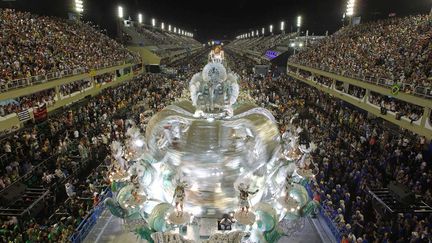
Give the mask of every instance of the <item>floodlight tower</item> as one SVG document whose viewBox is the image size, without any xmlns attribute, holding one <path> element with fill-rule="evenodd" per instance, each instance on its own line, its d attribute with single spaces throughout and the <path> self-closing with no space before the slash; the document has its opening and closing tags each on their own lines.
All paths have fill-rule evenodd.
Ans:
<svg viewBox="0 0 432 243">
<path fill-rule="evenodd" d="M 118 18 L 120 18 L 122 20 L 124 16 L 123 7 L 122 6 L 118 6 Z"/>
<path fill-rule="evenodd" d="M 272 23 L 269 27 L 269 31 L 272 35 L 273 33 L 273 27 Z"/>
<path fill-rule="evenodd" d="M 117 8 L 117 37 L 120 39 L 122 39 L 122 28 L 124 23 L 123 21 L 124 15 L 124 11 L 123 7 L 119 5 Z"/>
<path fill-rule="evenodd" d="M 302 20 L 302 16 L 299 15 L 297 18 L 297 32 L 300 37 L 301 32 Z"/>
<path fill-rule="evenodd" d="M 283 34 L 285 33 L 285 21 L 281 21 L 280 25 L 280 29 Z"/>
<path fill-rule="evenodd" d="M 352 20 L 355 13 L 355 11 L 356 1 L 354 0 L 348 0 L 347 2 L 346 13 L 345 11 L 345 16 L 349 18 L 349 24 L 352 25 Z"/>
<path fill-rule="evenodd" d="M 76 14 L 77 12 L 78 18 L 79 19 L 80 19 L 84 10 L 83 5 L 83 0 L 77 0 L 73 1 L 75 2 L 75 9 L 74 7 Z"/>
<path fill-rule="evenodd" d="M 141 26 L 142 22 L 143 18 L 142 19 L 142 15 L 140 12 L 138 15 L 138 22 Z"/>
<path fill-rule="evenodd" d="M 151 18 L 153 19 L 151 21 L 153 29 L 155 26 L 156 28 L 156 22 L 155 18 Z"/>
</svg>

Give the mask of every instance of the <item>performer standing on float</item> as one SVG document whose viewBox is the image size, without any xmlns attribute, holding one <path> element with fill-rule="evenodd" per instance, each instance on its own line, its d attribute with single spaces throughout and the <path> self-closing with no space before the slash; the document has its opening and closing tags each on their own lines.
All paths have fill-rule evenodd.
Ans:
<svg viewBox="0 0 432 243">
<path fill-rule="evenodd" d="M 177 216 L 179 216 L 183 214 L 183 207 L 185 196 L 185 186 L 187 186 L 183 183 L 181 182 L 176 186 L 173 197 L 175 202 L 175 207 L 178 213 Z"/>
<path fill-rule="evenodd" d="M 256 191 L 248 191 L 249 187 L 250 186 L 246 186 L 244 183 L 240 183 L 239 187 L 238 185 L 238 190 L 240 191 L 239 198 L 239 206 L 242 213 L 244 213 L 244 211 L 247 215 L 249 212 L 250 205 L 249 200 L 249 195 L 253 195 L 257 193 L 258 192 L 258 188 Z"/>
<path fill-rule="evenodd" d="M 140 185 L 137 172 L 134 169 L 132 176 L 131 174 L 130 180 L 134 187 L 133 188 L 131 192 L 132 197 L 133 196 L 136 203 L 140 203 L 142 202 L 142 198 L 139 195 Z"/>
</svg>

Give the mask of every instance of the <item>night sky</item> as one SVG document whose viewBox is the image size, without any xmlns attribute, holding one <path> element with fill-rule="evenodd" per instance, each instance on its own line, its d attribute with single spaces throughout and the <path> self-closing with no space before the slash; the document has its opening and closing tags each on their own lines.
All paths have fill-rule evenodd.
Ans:
<svg viewBox="0 0 432 243">
<path fill-rule="evenodd" d="M 267 32 L 269 24 L 273 24 L 275 30 L 279 30 L 279 24 L 281 20 L 285 20 L 287 30 L 294 28 L 296 16 L 300 14 L 303 16 L 304 29 L 308 29 L 310 33 L 323 34 L 327 30 L 331 33 L 340 28 L 342 15 L 345 9 L 346 0 L 278 0 L 257 2 L 248 0 L 222 0 L 216 1 L 176 0 L 83 0 L 85 10 L 84 19 L 89 20 L 107 29 L 109 34 L 114 35 L 117 5 L 121 4 L 125 10 L 125 15 L 135 19 L 139 11 L 143 14 L 145 22 L 150 23 L 150 18 L 156 18 L 159 24 L 162 20 L 166 25 L 170 24 L 188 31 L 194 32 L 197 39 L 203 42 L 213 39 L 231 39 L 240 34 L 265 27 Z M 400 16 L 409 14 L 428 13 L 432 4 L 431 0 L 357 0 L 358 6 L 357 11 L 363 21 L 386 17 L 390 13 L 395 13 Z M 40 14 L 67 17 L 67 12 L 72 11 L 73 0 L 18 0 L 8 3 L 0 1 L 0 7 L 11 7 Z"/>
</svg>

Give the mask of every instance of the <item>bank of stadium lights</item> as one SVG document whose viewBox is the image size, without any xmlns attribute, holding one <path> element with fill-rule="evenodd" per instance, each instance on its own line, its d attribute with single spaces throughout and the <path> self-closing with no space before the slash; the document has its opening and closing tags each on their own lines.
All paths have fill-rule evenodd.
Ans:
<svg viewBox="0 0 432 243">
<path fill-rule="evenodd" d="M 84 11 L 83 6 L 83 1 L 81 0 L 75 0 L 75 11 L 79 14 L 80 14 Z"/>
<path fill-rule="evenodd" d="M 118 6 L 118 16 L 119 18 L 123 18 L 124 16 L 123 7 L 122 6 Z"/>
<path fill-rule="evenodd" d="M 355 0 L 348 0 L 347 5 L 346 12 L 346 16 L 351 17 L 354 15 L 355 4 Z"/>
<path fill-rule="evenodd" d="M 143 23 L 143 16 L 140 12 L 138 15 L 138 23 L 141 24 Z"/>
<path fill-rule="evenodd" d="M 269 28 L 269 32 L 272 33 L 273 33 L 273 25 L 270 25 Z"/>
<path fill-rule="evenodd" d="M 161 24 L 161 29 L 164 30 L 165 30 L 165 25 L 163 21 Z"/>
<path fill-rule="evenodd" d="M 251 31 L 251 36 L 254 37 L 254 31 Z"/>
<path fill-rule="evenodd" d="M 171 25 L 168 25 L 168 31 L 171 32 L 172 30 L 172 29 Z"/>
<path fill-rule="evenodd" d="M 259 36 L 259 32 L 260 31 L 256 30 L 256 36 Z"/>
<path fill-rule="evenodd" d="M 152 18 L 151 22 L 153 27 L 157 26 L 156 25 L 156 21 L 155 18 Z"/>
<path fill-rule="evenodd" d="M 262 31 L 262 35 L 266 34 L 265 33 L 265 28 L 263 26 L 261 33 Z"/>
<path fill-rule="evenodd" d="M 177 33 L 177 28 L 176 27 L 172 28 L 174 29 L 174 33 Z"/>
<path fill-rule="evenodd" d="M 285 30 L 285 22 L 283 21 L 281 21 L 280 26 L 280 30 L 283 31 Z"/>
<path fill-rule="evenodd" d="M 301 28 L 302 22 L 302 17 L 299 15 L 297 18 L 297 27 L 300 28 Z"/>
</svg>

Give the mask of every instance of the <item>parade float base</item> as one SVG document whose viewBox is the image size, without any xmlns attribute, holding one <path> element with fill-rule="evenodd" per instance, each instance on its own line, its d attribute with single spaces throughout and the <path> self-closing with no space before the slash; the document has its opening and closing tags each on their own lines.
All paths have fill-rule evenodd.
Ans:
<svg viewBox="0 0 432 243">
<path fill-rule="evenodd" d="M 144 240 L 140 239 L 132 232 L 125 230 L 122 219 L 112 216 L 108 210 L 105 210 L 83 242 L 88 243 L 113 243 L 136 242 L 147 242 Z M 322 240 L 323 235 L 331 234 L 331 232 L 324 232 L 327 230 L 317 229 L 315 225 L 320 224 L 319 220 L 317 219 L 306 218 L 305 223 L 305 227 L 299 232 L 290 238 L 284 237 L 279 240 L 279 243 L 293 242 L 294 243 L 309 243 L 334 242 L 328 238 L 324 238 L 327 240 Z M 186 238 L 191 239 L 197 242 L 202 242 L 207 239 L 212 234 L 217 233 L 222 233 L 224 232 L 217 229 L 217 219 L 213 218 L 201 218 L 198 223 L 201 227 L 197 225 L 191 225 L 187 226 L 186 232 L 181 234 Z M 179 233 L 179 229 L 177 227 L 174 232 Z"/>
</svg>

